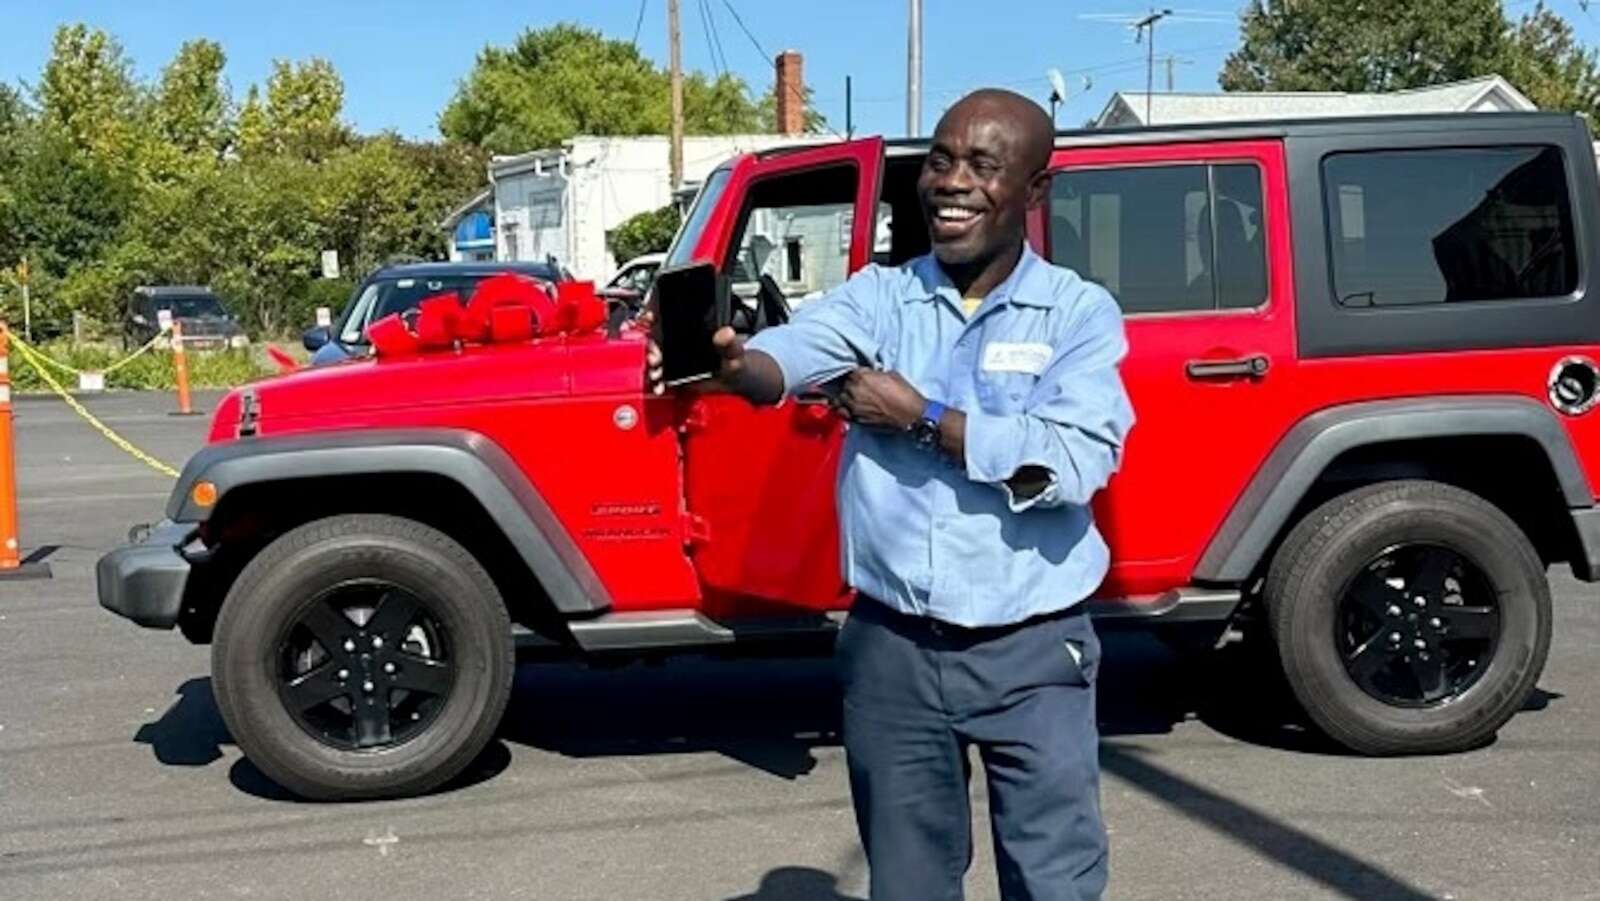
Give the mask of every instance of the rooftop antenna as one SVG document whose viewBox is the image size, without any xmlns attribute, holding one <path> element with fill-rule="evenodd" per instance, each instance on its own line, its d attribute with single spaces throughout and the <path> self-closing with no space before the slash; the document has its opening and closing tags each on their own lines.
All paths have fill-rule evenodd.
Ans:
<svg viewBox="0 0 1600 901">
<path fill-rule="evenodd" d="M 1146 107 L 1145 125 L 1151 125 L 1155 58 L 1155 36 L 1156 26 L 1163 21 L 1200 23 L 1207 24 L 1236 24 L 1236 18 L 1215 10 L 1152 8 L 1145 14 L 1101 13 L 1080 14 L 1078 18 L 1082 20 L 1119 24 L 1133 29 L 1136 44 L 1146 43 L 1145 36 L 1148 31 L 1147 58 Z"/>
</svg>

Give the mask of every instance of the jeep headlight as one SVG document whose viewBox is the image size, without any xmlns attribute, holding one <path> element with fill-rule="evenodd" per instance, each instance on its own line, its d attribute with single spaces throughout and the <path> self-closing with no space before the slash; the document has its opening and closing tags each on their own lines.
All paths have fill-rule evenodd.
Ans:
<svg viewBox="0 0 1600 901">
<path fill-rule="evenodd" d="M 244 335 L 235 335 L 230 338 L 229 345 L 234 349 L 242 349 L 248 346 L 250 340 Z"/>
</svg>

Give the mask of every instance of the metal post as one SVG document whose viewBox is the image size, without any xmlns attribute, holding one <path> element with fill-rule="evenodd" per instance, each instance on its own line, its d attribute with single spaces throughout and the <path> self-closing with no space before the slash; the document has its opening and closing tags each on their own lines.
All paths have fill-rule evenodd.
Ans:
<svg viewBox="0 0 1600 901">
<path fill-rule="evenodd" d="M 674 193 L 681 187 L 683 178 L 683 90 L 679 22 L 679 0 L 668 0 L 668 27 L 671 111 L 671 134 L 669 164 L 671 186 Z"/>
<path fill-rule="evenodd" d="M 21 260 L 20 273 L 20 284 L 24 315 L 24 339 L 31 342 L 33 337 L 31 331 L 31 300 L 29 282 L 32 280 L 26 257 Z"/>
<path fill-rule="evenodd" d="M 922 61 L 922 0 L 909 0 L 907 75 L 907 92 L 906 127 L 907 137 L 920 137 L 921 117 Z"/>
<path fill-rule="evenodd" d="M 847 75 L 845 79 L 845 99 L 846 139 L 853 138 L 853 115 L 852 82 L 851 76 Z"/>
</svg>

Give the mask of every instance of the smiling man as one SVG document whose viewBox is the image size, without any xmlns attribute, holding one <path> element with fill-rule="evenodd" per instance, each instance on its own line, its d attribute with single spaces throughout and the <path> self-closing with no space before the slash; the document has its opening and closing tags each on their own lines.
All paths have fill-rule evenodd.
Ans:
<svg viewBox="0 0 1600 901">
<path fill-rule="evenodd" d="M 762 331 L 745 347 L 728 328 L 715 335 L 723 384 L 759 404 L 842 377 L 839 403 L 852 422 L 841 465 L 838 500 L 846 578 L 859 596 L 836 647 L 845 684 L 844 735 L 854 801 L 876 901 L 959 899 L 972 854 L 967 750 L 976 746 L 984 768 L 1002 897 L 1011 900 L 1098 898 L 1107 880 L 1107 845 L 1101 818 L 1094 688 L 1100 646 L 1082 604 L 1108 571 L 1108 549 L 1092 522 L 1090 500 L 1116 470 L 1133 416 L 1117 368 L 1127 349 L 1119 309 L 1107 291 L 1041 259 L 1025 244 L 1026 212 L 1045 198 L 1053 133 L 1038 105 L 1011 92 L 983 90 L 962 99 L 941 118 L 918 182 L 934 252 L 897 268 L 869 267 L 824 298 L 806 305 L 791 324 Z M 660 350 L 651 347 L 651 381 L 659 386 Z"/>
</svg>

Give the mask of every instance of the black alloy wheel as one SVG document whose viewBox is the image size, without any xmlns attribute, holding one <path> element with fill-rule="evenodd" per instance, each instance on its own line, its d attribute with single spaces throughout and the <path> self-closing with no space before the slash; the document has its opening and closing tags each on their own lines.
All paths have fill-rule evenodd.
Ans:
<svg viewBox="0 0 1600 901">
<path fill-rule="evenodd" d="M 278 647 L 280 699 L 297 723 L 316 739 L 341 750 L 368 750 L 402 744 L 424 731 L 447 702 L 454 683 L 454 667 L 450 649 L 450 636 L 439 619 L 410 591 L 383 580 L 367 579 L 344 582 L 313 598 L 291 623 Z"/>
<path fill-rule="evenodd" d="M 1335 622 L 1335 638 L 1348 673 L 1367 695 L 1397 707 L 1422 707 L 1446 703 L 1476 684 L 1497 646 L 1500 633 L 1499 603 L 1481 570 L 1456 551 L 1438 544 L 1412 543 L 1388 548 L 1359 572 L 1343 592 Z"/>
</svg>

